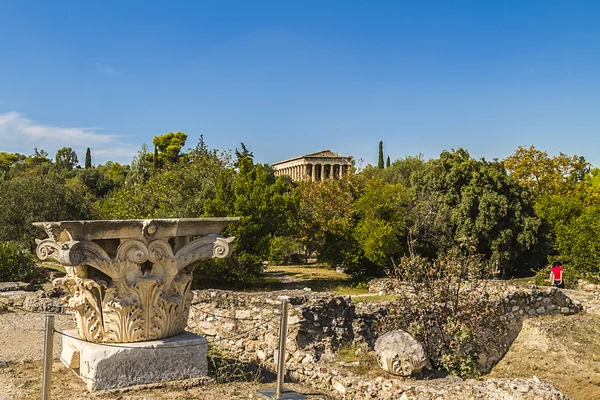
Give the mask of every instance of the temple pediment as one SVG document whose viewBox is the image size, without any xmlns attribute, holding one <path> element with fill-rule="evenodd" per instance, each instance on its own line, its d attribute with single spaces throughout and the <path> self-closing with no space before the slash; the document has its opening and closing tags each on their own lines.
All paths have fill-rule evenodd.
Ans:
<svg viewBox="0 0 600 400">
<path fill-rule="evenodd" d="M 339 157 L 338 153 L 334 152 L 330 150 L 325 150 L 314 153 L 308 154 L 302 157 Z"/>
<path fill-rule="evenodd" d="M 307 180 L 312 181 L 320 181 L 328 179 L 340 179 L 349 172 L 353 164 L 351 156 L 341 156 L 337 153 L 330 150 L 324 150 L 317 152 L 273 163 L 271 165 L 276 176 L 288 175 L 295 181 Z"/>
</svg>

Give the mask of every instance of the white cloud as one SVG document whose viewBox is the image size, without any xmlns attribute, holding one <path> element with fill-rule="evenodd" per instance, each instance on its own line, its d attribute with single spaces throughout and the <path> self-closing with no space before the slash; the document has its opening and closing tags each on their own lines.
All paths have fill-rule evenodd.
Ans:
<svg viewBox="0 0 600 400">
<path fill-rule="evenodd" d="M 107 74 L 112 75 L 116 74 L 117 72 L 113 67 L 101 64 L 102 63 L 96 63 L 97 71 L 103 73 Z"/>
<path fill-rule="evenodd" d="M 41 124 L 27 118 L 23 114 L 13 111 L 6 113 L 0 113 L 0 151 L 16 152 L 24 154 L 32 154 L 34 148 L 47 151 L 51 158 L 61 147 L 72 147 L 78 154 L 82 161 L 87 147 L 91 148 L 94 164 L 103 163 L 110 160 L 128 164 L 139 148 L 120 141 L 118 136 L 100 133 L 101 128 L 77 127 L 65 127 Z"/>
</svg>

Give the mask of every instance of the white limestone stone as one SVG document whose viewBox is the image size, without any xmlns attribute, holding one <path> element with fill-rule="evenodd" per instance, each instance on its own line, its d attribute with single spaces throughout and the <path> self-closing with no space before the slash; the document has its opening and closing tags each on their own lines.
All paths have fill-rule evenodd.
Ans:
<svg viewBox="0 0 600 400">
<path fill-rule="evenodd" d="M 63 336 L 63 352 L 60 360 L 69 367 L 73 365 L 74 360 L 79 358 L 79 365 L 73 369 L 86 383 L 89 391 L 176 380 L 205 376 L 208 374 L 207 359 L 207 342 L 204 337 L 187 332 L 165 339 L 152 341 L 122 344 L 107 344 L 93 343 L 73 338 L 77 336 L 77 331 L 73 330 L 65 332 L 72 337 Z"/>
<path fill-rule="evenodd" d="M 426 355 L 423 346 L 407 332 L 401 330 L 389 331 L 376 340 L 375 347 L 379 363 L 382 369 L 394 375 L 408 376 L 420 372 L 428 363 Z"/>
</svg>

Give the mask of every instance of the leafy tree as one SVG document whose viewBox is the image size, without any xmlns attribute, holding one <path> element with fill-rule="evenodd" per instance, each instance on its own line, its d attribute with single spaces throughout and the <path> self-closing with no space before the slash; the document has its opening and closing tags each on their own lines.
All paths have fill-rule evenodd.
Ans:
<svg viewBox="0 0 600 400">
<path fill-rule="evenodd" d="M 415 202 L 410 212 L 412 220 L 410 230 L 411 240 L 416 240 L 416 247 L 420 254 L 432 258 L 451 247 L 455 246 L 466 238 L 474 238 L 475 252 L 500 262 L 507 274 L 522 273 L 538 265 L 530 265 L 542 260 L 526 260 L 525 255 L 536 243 L 541 222 L 534 214 L 533 203 L 528 191 L 507 173 L 501 162 L 472 159 L 466 150 L 459 149 L 451 152 L 445 151 L 441 153 L 440 158 L 428 161 L 421 170 L 412 176 L 413 187 L 415 191 Z"/>
<path fill-rule="evenodd" d="M 510 175 L 520 183 L 530 188 L 536 197 L 544 195 L 564 194 L 574 189 L 575 184 L 584 179 L 590 168 L 590 164 L 581 156 L 569 156 L 561 152 L 558 156 L 550 157 L 547 152 L 536 149 L 533 145 L 528 148 L 521 146 L 512 155 L 506 158 L 504 164 Z"/>
<path fill-rule="evenodd" d="M 571 279 L 579 277 L 596 282 L 600 281 L 600 205 L 590 206 L 583 209 L 580 215 L 565 222 L 558 223 L 555 228 L 555 250 L 561 260 L 568 265 L 567 278 Z"/>
<path fill-rule="evenodd" d="M 36 266 L 31 254 L 27 249 L 15 242 L 0 242 L 0 282 L 21 281 L 30 282 L 34 282 L 40 279 L 40 272 Z"/>
<path fill-rule="evenodd" d="M 298 238 L 300 242 L 305 247 L 307 256 L 316 253 L 321 261 L 337 265 L 344 263 L 344 253 L 353 247 L 350 241 L 354 241 L 352 233 L 355 223 L 355 210 L 352 206 L 355 199 L 358 195 L 359 179 L 348 174 L 342 180 L 328 180 L 321 182 L 301 182 L 298 187 L 299 195 L 299 204 L 298 219 L 299 225 Z"/>
<path fill-rule="evenodd" d="M 384 169 L 384 159 L 383 146 L 383 142 L 381 141 L 379 142 L 378 161 L 378 168 L 380 169 Z"/>
<path fill-rule="evenodd" d="M 175 164 L 181 161 L 185 158 L 181 153 L 181 150 L 185 145 L 188 135 L 180 131 L 175 132 L 170 132 L 166 134 L 157 136 L 154 137 L 152 142 L 155 147 L 155 159 L 157 159 L 160 166 L 167 164 Z"/>
<path fill-rule="evenodd" d="M 109 161 L 104 165 L 100 165 L 87 169 L 78 169 L 76 175 L 79 179 L 97 199 L 105 197 L 112 191 L 124 185 L 128 172 L 130 166 L 124 166 L 120 164 Z"/>
<path fill-rule="evenodd" d="M 78 163 L 78 158 L 76 152 L 70 147 L 63 147 L 56 152 L 55 159 L 55 165 L 58 170 L 66 170 L 71 171 Z"/>
<path fill-rule="evenodd" d="M 396 160 L 384 169 L 380 169 L 371 165 L 367 165 L 361 172 L 362 175 L 369 179 L 379 179 L 388 183 L 399 183 L 408 188 L 411 186 L 410 178 L 413 173 L 423 168 L 424 163 L 423 156 L 420 154 L 416 156 L 408 156 Z"/>
<path fill-rule="evenodd" d="M 38 149 L 34 147 L 34 154 L 26 159 L 25 162 L 26 165 L 38 165 L 49 164 L 52 162 L 51 161 L 48 157 L 48 153 L 44 150 L 43 149 L 38 151 Z"/>
<path fill-rule="evenodd" d="M 145 181 L 150 175 L 153 159 L 157 159 L 157 157 L 153 157 L 148 151 L 148 146 L 144 143 L 141 148 L 133 159 L 127 180 L 131 184 L 133 184 Z"/>
<path fill-rule="evenodd" d="M 386 169 L 390 167 L 390 158 L 388 154 L 386 162 Z"/>
<path fill-rule="evenodd" d="M 410 197 L 406 189 L 400 184 L 389 184 L 379 180 L 369 180 L 360 196 L 356 201 L 354 205 L 359 221 L 356 226 L 354 235 L 365 256 L 370 262 L 379 267 L 377 271 L 371 271 L 372 275 L 384 273 L 383 267 L 388 270 L 393 266 L 393 261 L 406 253 L 406 208 Z"/>
<path fill-rule="evenodd" d="M 206 150 L 201 152 L 197 150 L 190 151 L 189 162 L 168 166 L 144 180 L 123 185 L 113 192 L 111 196 L 103 201 L 98 210 L 99 215 L 104 218 L 137 218 L 198 217 L 204 214 L 204 204 L 206 200 L 214 196 L 218 177 L 221 172 L 230 162 L 228 154 L 220 154 Z M 114 168 L 112 164 L 105 174 L 105 181 L 109 179 Z M 114 181 L 115 185 L 119 183 Z"/>
<path fill-rule="evenodd" d="M 205 284 L 209 280 L 208 276 L 219 282 L 241 283 L 254 280 L 262 269 L 262 261 L 268 258 L 272 237 L 291 237 L 296 228 L 296 214 L 298 198 L 289 179 L 275 178 L 271 169 L 253 162 L 251 153 L 242 144 L 242 151 L 236 151 L 236 159 L 234 163 L 237 167 L 237 173 L 228 169 L 221 171 L 214 198 L 207 200 L 205 210 L 206 216 L 239 216 L 241 220 L 227 228 L 227 235 L 236 236 L 232 257 L 226 260 L 212 260 L 202 265 Z"/>
<path fill-rule="evenodd" d="M 27 246 L 33 246 L 33 239 L 41 234 L 33 225 L 32 222 L 46 221 L 91 219 L 91 207 L 89 195 L 84 185 L 77 180 L 66 180 L 61 175 L 54 173 L 43 175 L 24 175 L 0 183 L 0 241 L 15 241 Z"/>
<path fill-rule="evenodd" d="M 16 153 L 0 152 L 0 171 L 8 172 L 11 168 L 18 163 L 23 162 L 26 158 L 26 156 Z"/>
</svg>

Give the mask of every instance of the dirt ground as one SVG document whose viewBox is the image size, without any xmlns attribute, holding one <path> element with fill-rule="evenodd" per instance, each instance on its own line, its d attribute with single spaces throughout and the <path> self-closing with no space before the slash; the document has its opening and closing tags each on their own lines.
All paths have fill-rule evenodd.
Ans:
<svg viewBox="0 0 600 400">
<path fill-rule="evenodd" d="M 213 382 L 192 379 L 165 384 L 151 385 L 123 390 L 88 392 L 82 380 L 58 361 L 61 349 L 61 337 L 55 333 L 54 344 L 54 356 L 52 388 L 52 398 L 87 399 L 91 398 L 98 399 L 202 399 L 219 400 L 261 398 L 256 391 L 275 387 L 274 375 L 267 373 L 250 373 L 243 377 L 238 373 L 233 373 L 223 370 L 223 374 L 231 374 L 231 378 L 216 377 L 214 370 L 210 374 Z M 21 311 L 0 314 L 0 360 L 7 363 L 9 367 L 0 367 L 0 400 L 19 399 L 39 399 L 41 391 L 41 379 L 42 373 L 44 314 Z M 317 392 L 308 386 L 291 383 L 285 387 L 306 395 L 307 399 L 314 400 L 331 399 L 326 394 Z M 55 315 L 55 328 L 60 331 L 75 328 L 72 319 L 69 315 Z M 218 379 L 219 383 L 215 383 L 213 379 Z"/>
<path fill-rule="evenodd" d="M 506 355 L 494 368 L 488 376 L 492 377 L 520 377 L 529 378 L 533 376 L 553 382 L 561 391 L 577 400 L 600 400 L 600 320 L 598 294 L 590 292 L 567 290 L 569 296 L 582 302 L 587 312 L 567 317 L 563 316 L 545 317 L 525 320 L 522 330 Z"/>
<path fill-rule="evenodd" d="M 534 376 L 551 381 L 565 393 L 577 400 L 600 399 L 600 292 L 566 290 L 567 295 L 583 304 L 586 311 L 578 315 L 547 317 L 525 320 L 521 332 L 505 356 L 490 373 L 488 377 L 519 377 L 530 378 Z M 121 390 L 88 393 L 83 382 L 56 360 L 53 366 L 54 374 L 52 388 L 53 398 L 88 399 L 208 399 L 213 400 L 261 398 L 256 391 L 274 387 L 274 376 L 267 374 L 243 378 L 238 377 L 228 380 L 218 379 L 214 371 L 210 374 L 219 383 L 196 380 L 189 380 Z M 0 314 L 0 361 L 5 361 L 9 367 L 0 367 L 0 400 L 11 399 L 39 399 L 41 390 L 41 365 L 43 342 L 44 314 L 18 311 Z M 290 275 L 294 278 L 287 284 L 304 284 L 311 279 L 316 270 L 303 271 L 273 270 L 274 274 Z M 308 400 L 331 399 L 325 393 L 318 393 L 307 385 L 288 384 L 290 388 L 306 395 Z M 58 331 L 74 327 L 71 317 L 66 315 L 57 315 L 55 324 Z M 55 335 L 54 355 L 57 360 L 61 349 L 59 336 Z M 331 283 L 337 284 L 338 276 L 330 276 Z"/>
<path fill-rule="evenodd" d="M 101 391 L 89 393 L 86 389 L 85 384 L 73 373 L 65 368 L 60 362 L 56 361 L 53 366 L 53 377 L 51 393 L 52 398 L 76 400 L 91 399 L 145 400 L 156 399 L 202 399 L 219 400 L 242 399 L 261 399 L 256 390 L 261 390 L 274 388 L 275 383 L 235 382 L 222 384 L 208 383 L 193 379 L 162 384 L 143 386 L 119 390 Z M 42 361 L 37 361 L 13 364 L 7 368 L 0 368 L 0 400 L 17 399 L 39 399 L 41 391 L 41 379 Z M 287 384 L 286 388 L 305 394 L 307 399 L 314 400 L 330 400 L 328 396 L 317 392 L 304 386 L 295 384 Z"/>
</svg>

